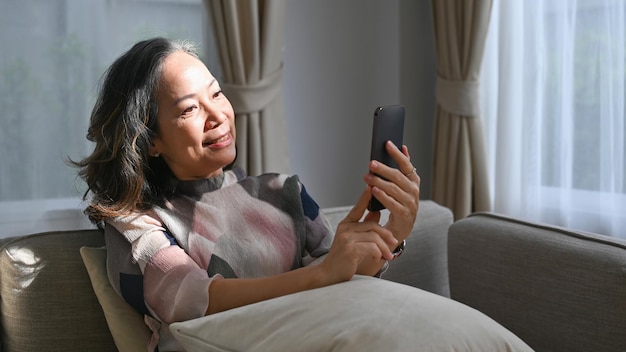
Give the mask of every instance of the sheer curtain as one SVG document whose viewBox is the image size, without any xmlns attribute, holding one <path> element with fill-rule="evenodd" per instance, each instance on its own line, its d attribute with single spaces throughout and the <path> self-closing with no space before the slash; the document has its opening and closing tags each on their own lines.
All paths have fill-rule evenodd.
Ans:
<svg viewBox="0 0 626 352">
<path fill-rule="evenodd" d="M 0 0 L 0 184 L 0 237 L 17 235 L 46 230 L 82 228 L 90 225 L 82 214 L 81 197 L 85 187 L 76 177 L 76 170 L 65 163 L 67 157 L 78 159 L 86 155 L 93 147 L 85 138 L 90 114 L 95 98 L 98 81 L 108 65 L 136 41 L 157 35 L 191 40 L 202 45 L 202 55 L 209 67 L 219 69 L 217 53 L 212 48 L 212 37 L 207 35 L 208 21 L 202 0 L 32 0 L 24 1 Z"/>
<path fill-rule="evenodd" d="M 491 26 L 488 34 L 481 81 L 481 104 L 485 125 L 493 206 L 495 211 L 520 218 L 626 238 L 625 124 L 626 2 L 619 0 L 538 0 L 534 1 L 494 0 Z"/>
</svg>

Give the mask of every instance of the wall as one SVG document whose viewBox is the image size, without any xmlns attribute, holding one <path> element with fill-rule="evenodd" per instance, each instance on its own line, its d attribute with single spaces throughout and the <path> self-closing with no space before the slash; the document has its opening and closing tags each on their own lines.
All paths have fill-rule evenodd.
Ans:
<svg viewBox="0 0 626 352">
<path fill-rule="evenodd" d="M 434 115 L 434 81 L 436 70 L 432 37 L 430 0 L 341 0 L 288 0 L 284 58 L 285 62 L 285 96 L 290 159 L 293 173 L 298 174 L 308 190 L 322 207 L 354 204 L 364 186 L 362 177 L 367 171 L 371 133 L 372 115 L 376 106 L 401 103 L 406 106 L 405 143 L 410 149 L 413 161 L 422 177 L 422 198 L 429 198 L 432 151 L 432 122 Z"/>
</svg>

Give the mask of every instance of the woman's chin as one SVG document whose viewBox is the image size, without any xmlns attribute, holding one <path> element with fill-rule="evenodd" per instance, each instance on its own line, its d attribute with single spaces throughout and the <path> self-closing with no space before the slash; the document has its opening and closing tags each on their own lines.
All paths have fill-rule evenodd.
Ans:
<svg viewBox="0 0 626 352">
<path fill-rule="evenodd" d="M 234 147 L 232 150 L 224 150 L 224 153 L 220 156 L 220 160 L 223 165 L 223 167 L 230 165 L 235 161 L 236 157 L 236 151 Z"/>
</svg>

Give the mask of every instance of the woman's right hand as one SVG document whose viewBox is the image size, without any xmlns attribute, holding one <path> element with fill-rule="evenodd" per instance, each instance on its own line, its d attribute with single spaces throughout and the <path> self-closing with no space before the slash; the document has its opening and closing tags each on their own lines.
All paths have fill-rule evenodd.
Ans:
<svg viewBox="0 0 626 352">
<path fill-rule="evenodd" d="M 319 268 L 323 274 L 322 279 L 327 285 L 350 280 L 354 274 L 373 275 L 379 271 L 385 261 L 393 258 L 390 248 L 395 248 L 398 242 L 393 235 L 391 231 L 378 224 L 379 212 L 369 213 L 363 220 L 371 195 L 371 188 L 368 185 L 355 205 L 346 216 L 338 225 L 331 248 Z"/>
</svg>

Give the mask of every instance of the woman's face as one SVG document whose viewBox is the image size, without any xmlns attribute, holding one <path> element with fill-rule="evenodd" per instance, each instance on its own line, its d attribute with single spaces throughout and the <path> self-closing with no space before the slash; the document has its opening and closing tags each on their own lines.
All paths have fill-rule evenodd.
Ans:
<svg viewBox="0 0 626 352">
<path fill-rule="evenodd" d="M 221 90 L 217 81 L 202 62 L 188 53 L 180 51 L 170 55 L 164 60 L 162 75 L 157 94 L 159 135 L 153 139 L 153 144 L 150 149 L 150 155 L 159 153 L 177 178 L 181 180 L 190 180 L 210 177 L 222 173 L 222 168 L 232 162 L 236 156 L 234 113 L 232 106 Z"/>
</svg>

